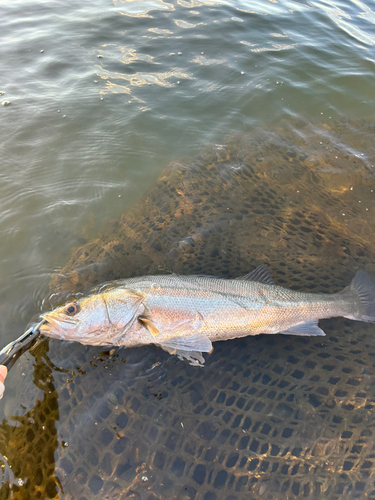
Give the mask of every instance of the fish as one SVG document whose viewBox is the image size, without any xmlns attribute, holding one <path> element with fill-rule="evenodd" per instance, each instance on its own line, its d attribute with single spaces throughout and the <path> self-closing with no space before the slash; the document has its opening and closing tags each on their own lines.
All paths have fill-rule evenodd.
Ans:
<svg viewBox="0 0 375 500">
<path fill-rule="evenodd" d="M 325 336 L 324 331 L 317 325 L 320 319 L 342 316 L 354 320 L 366 322 L 375 322 L 375 283 L 365 271 L 359 269 L 348 287 L 335 294 L 298 292 L 276 285 L 266 266 L 262 265 L 246 275 L 235 279 L 226 279 L 209 276 L 156 275 L 120 280 L 97 286 L 86 295 L 41 315 L 45 322 L 40 328 L 41 333 L 50 337 L 92 345 L 135 347 L 154 344 L 195 366 L 203 366 L 205 361 L 202 354 L 213 352 L 213 342 L 260 334 L 282 334 L 308 336 Z"/>
</svg>

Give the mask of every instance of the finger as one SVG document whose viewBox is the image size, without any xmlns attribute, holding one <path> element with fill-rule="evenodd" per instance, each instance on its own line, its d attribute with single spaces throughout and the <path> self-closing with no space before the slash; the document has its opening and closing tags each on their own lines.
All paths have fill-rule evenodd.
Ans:
<svg viewBox="0 0 375 500">
<path fill-rule="evenodd" d="M 0 382 L 3 384 L 8 372 L 7 367 L 3 365 L 0 365 Z"/>
</svg>

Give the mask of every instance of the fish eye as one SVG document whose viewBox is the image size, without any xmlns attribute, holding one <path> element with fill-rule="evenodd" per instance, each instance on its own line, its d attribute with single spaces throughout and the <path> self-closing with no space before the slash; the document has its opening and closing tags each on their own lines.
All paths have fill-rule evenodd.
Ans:
<svg viewBox="0 0 375 500">
<path fill-rule="evenodd" d="M 79 305 L 75 303 L 71 303 L 65 308 L 64 312 L 70 316 L 71 316 L 75 315 L 79 310 Z"/>
</svg>

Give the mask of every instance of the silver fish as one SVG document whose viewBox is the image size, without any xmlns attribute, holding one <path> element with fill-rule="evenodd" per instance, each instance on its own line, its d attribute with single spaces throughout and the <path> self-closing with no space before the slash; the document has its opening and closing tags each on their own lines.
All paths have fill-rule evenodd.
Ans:
<svg viewBox="0 0 375 500">
<path fill-rule="evenodd" d="M 325 335 L 318 325 L 319 319 L 343 316 L 350 319 L 367 322 L 375 322 L 375 282 L 362 270 L 358 271 L 349 286 L 336 294 L 318 294 L 297 292 L 276 285 L 265 266 L 260 266 L 248 275 L 232 280 L 201 276 L 159 275 L 120 280 L 97 287 L 86 296 L 42 315 L 46 323 L 40 329 L 41 333 L 58 339 L 79 341 L 83 344 L 135 347 L 154 343 L 171 354 L 176 354 L 180 359 L 185 358 L 193 365 L 203 365 L 204 359 L 201 353 L 213 351 L 212 342 L 259 334 L 285 334 L 309 336 L 321 336 Z"/>
</svg>

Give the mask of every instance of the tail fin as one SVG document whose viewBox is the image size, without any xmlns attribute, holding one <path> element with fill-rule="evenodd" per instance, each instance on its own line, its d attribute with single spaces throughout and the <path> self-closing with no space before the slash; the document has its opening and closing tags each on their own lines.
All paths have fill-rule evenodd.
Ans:
<svg viewBox="0 0 375 500">
<path fill-rule="evenodd" d="M 353 316 L 349 318 L 366 322 L 375 322 L 375 282 L 369 277 L 365 271 L 359 269 L 349 286 L 345 288 L 345 292 L 351 293 L 356 299 L 358 307 L 358 312 Z"/>
</svg>

